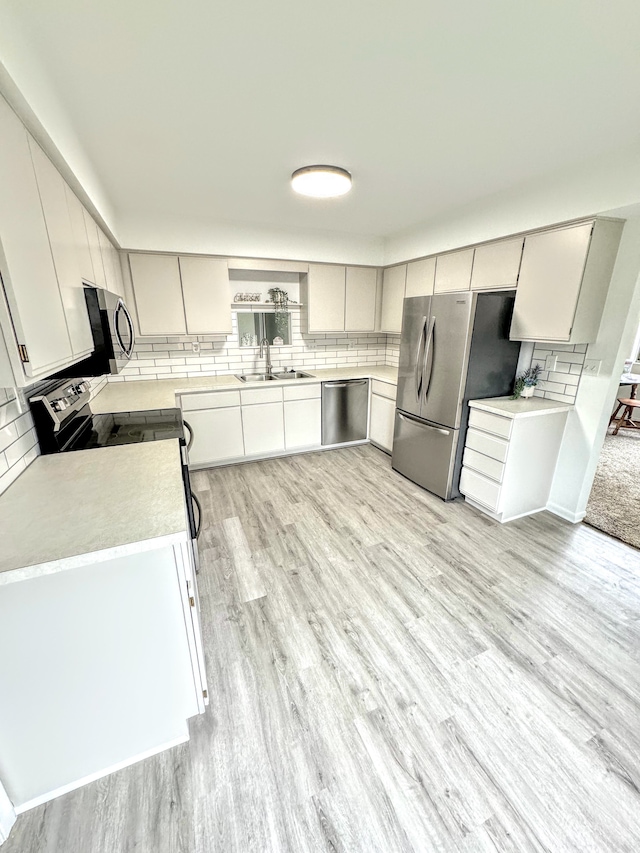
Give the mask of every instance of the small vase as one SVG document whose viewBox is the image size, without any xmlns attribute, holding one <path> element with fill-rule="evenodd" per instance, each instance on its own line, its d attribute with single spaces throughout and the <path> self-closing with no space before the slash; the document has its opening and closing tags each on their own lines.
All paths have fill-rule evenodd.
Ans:
<svg viewBox="0 0 640 853">
<path fill-rule="evenodd" d="M 535 386 L 531 385 L 530 386 L 526 386 L 522 389 L 521 396 L 523 398 L 531 398 L 534 394 Z"/>
</svg>

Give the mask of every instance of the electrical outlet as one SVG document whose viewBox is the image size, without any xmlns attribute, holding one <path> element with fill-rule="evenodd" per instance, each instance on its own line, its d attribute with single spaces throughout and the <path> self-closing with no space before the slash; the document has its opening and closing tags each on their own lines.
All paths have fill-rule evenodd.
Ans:
<svg viewBox="0 0 640 853">
<path fill-rule="evenodd" d="M 201 349 L 201 346 L 199 341 L 193 341 L 192 344 L 192 351 L 195 353 L 199 353 Z"/>
<path fill-rule="evenodd" d="M 590 376 L 598 376 L 600 372 L 602 361 L 595 359 L 585 359 L 583 369 L 583 373 Z"/>
<path fill-rule="evenodd" d="M 358 341 L 349 340 L 348 343 L 348 349 L 357 349 L 360 345 L 356 342 Z"/>
<path fill-rule="evenodd" d="M 545 371 L 556 371 L 557 365 L 558 357 L 554 355 L 548 355 L 545 360 Z"/>
<path fill-rule="evenodd" d="M 317 347 L 316 343 L 312 341 L 307 341 L 305 344 L 306 349 L 309 350 L 315 350 Z"/>
</svg>

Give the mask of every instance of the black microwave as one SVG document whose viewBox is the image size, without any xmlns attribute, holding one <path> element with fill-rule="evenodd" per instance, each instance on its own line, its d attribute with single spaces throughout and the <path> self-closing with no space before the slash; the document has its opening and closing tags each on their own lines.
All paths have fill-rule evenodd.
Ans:
<svg viewBox="0 0 640 853">
<path fill-rule="evenodd" d="M 135 333 L 132 319 L 125 303 L 120 296 L 102 288 L 85 287 L 85 297 L 94 343 L 94 351 L 91 355 L 61 372 L 67 378 L 99 376 L 119 373 L 130 360 L 135 343 Z"/>
</svg>

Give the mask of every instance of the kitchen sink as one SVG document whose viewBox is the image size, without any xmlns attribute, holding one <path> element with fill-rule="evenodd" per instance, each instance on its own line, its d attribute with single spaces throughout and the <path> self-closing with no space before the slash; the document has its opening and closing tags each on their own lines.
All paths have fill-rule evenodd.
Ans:
<svg viewBox="0 0 640 853">
<path fill-rule="evenodd" d="M 279 379 L 294 379 L 309 378 L 313 378 L 311 375 L 300 371 L 285 371 L 276 373 L 275 376 Z"/>
<path fill-rule="evenodd" d="M 278 377 L 272 374 L 256 373 L 251 374 L 244 374 L 242 375 L 236 374 L 236 378 L 244 382 L 250 382 L 277 381 Z"/>
<path fill-rule="evenodd" d="M 290 379 L 313 378 L 311 375 L 304 372 L 291 370 L 293 371 L 284 371 L 276 373 L 269 373 L 236 374 L 236 378 L 244 382 L 252 382 L 275 381 L 282 379 Z"/>
</svg>

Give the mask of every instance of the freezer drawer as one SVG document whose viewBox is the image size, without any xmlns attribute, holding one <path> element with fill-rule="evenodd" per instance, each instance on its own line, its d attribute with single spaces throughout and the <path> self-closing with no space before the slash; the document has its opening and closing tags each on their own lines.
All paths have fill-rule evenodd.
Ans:
<svg viewBox="0 0 640 853">
<path fill-rule="evenodd" d="M 447 500 L 452 497 L 452 483 L 459 437 L 459 430 L 433 425 L 396 410 L 392 463 L 394 469 L 422 487 Z"/>
<path fill-rule="evenodd" d="M 322 382 L 322 445 L 330 445 L 367 439 L 369 379 Z"/>
</svg>

